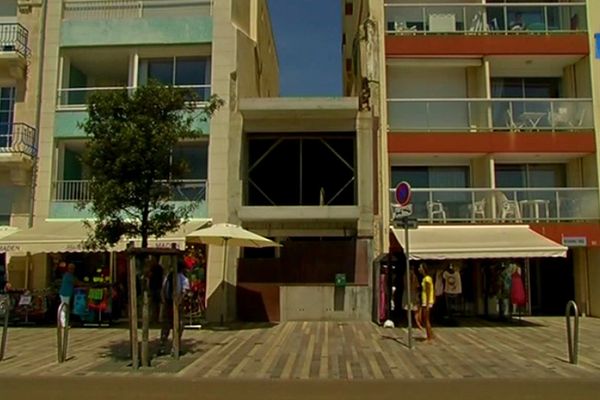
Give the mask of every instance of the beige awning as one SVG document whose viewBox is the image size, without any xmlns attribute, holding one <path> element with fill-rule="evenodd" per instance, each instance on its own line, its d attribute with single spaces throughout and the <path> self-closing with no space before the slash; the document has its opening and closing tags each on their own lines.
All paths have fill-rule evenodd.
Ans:
<svg viewBox="0 0 600 400">
<path fill-rule="evenodd" d="M 0 226 L 0 239 L 1 239 L 14 233 L 18 231 L 18 228 L 9 226 Z"/>
<path fill-rule="evenodd" d="M 567 248 L 543 236 L 532 230 L 526 225 L 458 225 L 454 226 L 421 226 L 417 229 L 409 230 L 409 259 L 418 260 L 472 259 L 483 258 L 523 258 L 546 257 L 566 257 Z M 403 229 L 391 227 L 391 230 L 401 246 L 405 248 L 405 234 Z"/>
<path fill-rule="evenodd" d="M 29 252 L 33 254 L 40 253 L 67 252 L 81 252 L 88 251 L 83 244 L 88 236 L 88 231 L 82 220 L 74 221 L 45 221 L 29 229 L 18 231 L 0 239 L 0 252 L 23 253 Z M 173 242 L 181 249 L 185 248 L 185 238 L 187 234 L 206 225 L 209 220 L 193 220 L 180 227 L 177 231 L 170 233 L 159 239 L 149 238 L 149 247 L 170 247 Z M 126 245 L 130 240 L 125 239 L 111 250 L 125 250 Z M 135 237 L 134 242 L 136 246 L 141 245 L 141 240 Z"/>
</svg>

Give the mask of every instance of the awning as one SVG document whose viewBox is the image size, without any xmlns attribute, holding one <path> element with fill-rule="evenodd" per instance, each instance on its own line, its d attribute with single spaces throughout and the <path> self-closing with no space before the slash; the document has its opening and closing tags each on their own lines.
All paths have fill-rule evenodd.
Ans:
<svg viewBox="0 0 600 400">
<path fill-rule="evenodd" d="M 468 226 L 422 226 L 413 230 L 409 230 L 409 259 L 418 260 L 472 259 L 491 258 L 524 258 L 547 257 L 566 257 L 567 248 L 543 236 L 532 230 L 526 225 L 476 225 Z M 405 247 L 404 229 L 391 227 L 391 230 L 401 246 Z"/>
<path fill-rule="evenodd" d="M 14 227 L 6 226 L 0 226 L 0 239 L 1 239 L 14 233 L 18 231 L 18 228 Z"/>
<path fill-rule="evenodd" d="M 76 221 L 46 221 L 26 230 L 20 230 L 0 239 L 0 252 L 30 253 L 79 252 L 89 251 L 83 244 L 89 233 L 82 220 Z M 180 227 L 177 231 L 170 233 L 159 239 L 149 238 L 149 247 L 170 247 L 173 242 L 181 249 L 185 248 L 185 238 L 187 234 L 206 225 L 209 220 L 193 220 Z M 112 250 L 124 250 L 131 239 L 123 239 L 121 243 L 117 244 Z M 141 241 L 138 237 L 133 240 L 136 246 L 141 245 Z"/>
</svg>

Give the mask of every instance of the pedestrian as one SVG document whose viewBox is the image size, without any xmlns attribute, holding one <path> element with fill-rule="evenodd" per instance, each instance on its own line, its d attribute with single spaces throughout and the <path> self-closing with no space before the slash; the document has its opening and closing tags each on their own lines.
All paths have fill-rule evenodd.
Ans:
<svg viewBox="0 0 600 400">
<path fill-rule="evenodd" d="M 163 267 L 159 264 L 157 260 L 153 260 L 150 268 L 148 285 L 149 289 L 151 310 L 151 322 L 158 322 L 159 320 L 160 309 L 162 301 L 161 297 L 161 293 L 163 284 L 164 275 L 163 271 Z"/>
<path fill-rule="evenodd" d="M 63 275 L 59 292 L 61 304 L 65 304 L 70 305 L 73 296 L 75 284 L 79 284 L 79 282 L 75 277 L 74 273 L 76 268 L 74 263 L 69 263 L 67 266 L 67 271 Z"/>
<path fill-rule="evenodd" d="M 179 338 L 181 342 L 182 332 L 183 334 L 183 324 L 181 316 L 182 312 L 182 298 L 185 292 L 189 290 L 189 281 L 184 272 L 185 267 L 183 262 L 178 262 L 177 267 L 178 286 L 177 291 L 173 288 L 173 277 L 172 272 L 168 273 L 165 278 L 164 277 L 161 293 L 163 313 L 160 343 L 159 354 L 165 354 L 166 350 L 166 346 L 170 332 L 174 326 L 173 302 L 179 306 Z"/>
<path fill-rule="evenodd" d="M 406 310 L 410 309 L 412 313 L 417 327 L 421 330 L 423 329 L 421 318 L 419 292 L 419 285 L 418 278 L 413 268 L 411 267 L 409 276 L 410 282 L 409 291 L 410 289 L 410 305 L 408 299 L 408 291 L 406 290 L 403 291 L 402 300 L 403 309 Z M 406 286 L 406 282 L 404 282 L 404 286 Z"/>
<path fill-rule="evenodd" d="M 426 265 L 423 263 L 421 263 L 418 270 L 422 277 L 421 290 L 422 321 L 425 326 L 427 336 L 427 340 L 429 341 L 434 339 L 434 337 L 431 325 L 430 318 L 431 308 L 433 307 L 435 299 L 435 292 L 434 287 L 433 280 L 429 274 Z"/>
</svg>

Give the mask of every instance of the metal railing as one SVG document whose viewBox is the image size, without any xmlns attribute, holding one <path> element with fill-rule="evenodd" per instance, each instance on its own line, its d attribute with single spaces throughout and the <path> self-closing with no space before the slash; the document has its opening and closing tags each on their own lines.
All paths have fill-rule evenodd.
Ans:
<svg viewBox="0 0 600 400">
<path fill-rule="evenodd" d="M 86 107 L 89 99 L 92 94 L 103 92 L 119 92 L 125 90 L 131 94 L 137 87 L 118 86 L 113 87 L 95 87 L 73 88 L 63 88 L 58 90 L 57 104 L 59 108 L 65 109 L 72 108 L 79 108 Z M 208 101 L 211 95 L 211 84 L 204 84 L 202 85 L 177 85 L 176 88 L 187 89 L 195 93 L 200 101 L 204 102 Z"/>
<path fill-rule="evenodd" d="M 150 18 L 157 17 L 175 17 L 212 15 L 212 0 L 108 0 L 104 1 L 92 0 L 70 0 L 63 3 L 63 20 L 88 20 L 111 19 Z"/>
<path fill-rule="evenodd" d="M 24 57 L 28 57 L 30 52 L 28 45 L 28 30 L 20 24 L 16 23 L 0 23 L 0 53 L 5 52 L 16 52 Z"/>
<path fill-rule="evenodd" d="M 388 123 L 391 131 L 508 131 L 516 132 L 523 131 L 573 131 L 594 129 L 593 107 L 592 98 L 495 98 L 491 99 L 473 98 L 410 98 L 392 98 L 387 100 L 388 106 Z"/>
<path fill-rule="evenodd" d="M 577 221 L 596 220 L 600 219 L 600 212 L 598 188 L 584 188 L 567 187 L 563 188 L 412 188 L 412 195 L 413 216 L 423 223 L 512 223 Z M 392 213 L 398 209 L 394 195 L 394 189 L 390 189 L 390 202 Z"/>
<path fill-rule="evenodd" d="M 36 137 L 36 129 L 24 123 L 15 123 L 7 125 L 0 123 L 0 153 L 18 153 L 27 155 L 33 157 L 37 156 Z"/>
<path fill-rule="evenodd" d="M 53 183 L 53 201 L 60 202 L 87 202 L 91 201 L 90 180 L 58 180 Z M 206 200 L 206 196 L 207 180 L 202 180 L 185 179 L 168 182 L 168 185 L 171 186 L 172 194 L 171 201 L 194 202 L 201 202 Z"/>
<path fill-rule="evenodd" d="M 425 35 L 454 33 L 462 34 L 550 34 L 581 32 L 587 31 L 587 14 L 585 2 L 553 3 L 508 3 L 485 4 L 463 3 L 453 4 L 443 3 L 421 4 L 400 4 L 391 0 L 386 0 L 385 6 L 386 32 L 390 34 L 421 34 Z"/>
</svg>

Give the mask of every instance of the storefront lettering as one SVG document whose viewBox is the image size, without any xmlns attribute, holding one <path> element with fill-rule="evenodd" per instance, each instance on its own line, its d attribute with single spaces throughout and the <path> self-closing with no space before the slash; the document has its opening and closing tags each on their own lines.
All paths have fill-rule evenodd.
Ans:
<svg viewBox="0 0 600 400">
<path fill-rule="evenodd" d="M 0 245 L 0 252 L 19 252 L 21 249 L 21 247 L 17 245 Z"/>
</svg>

